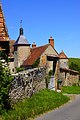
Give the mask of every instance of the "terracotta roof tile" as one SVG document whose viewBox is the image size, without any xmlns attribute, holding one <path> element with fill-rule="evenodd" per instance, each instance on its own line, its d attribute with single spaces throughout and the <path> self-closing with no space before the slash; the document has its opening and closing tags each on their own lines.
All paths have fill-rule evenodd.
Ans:
<svg viewBox="0 0 80 120">
<path fill-rule="evenodd" d="M 25 60 L 22 66 L 32 65 L 34 62 L 36 60 L 40 57 L 42 53 L 46 50 L 49 45 L 49 44 L 46 45 L 34 48 L 31 49 L 31 53 L 29 57 L 27 57 L 29 58 Z"/>
<path fill-rule="evenodd" d="M 0 4 L 0 41 L 9 41 L 9 37 L 8 32 L 6 25 L 5 19 L 3 13 L 2 6 Z"/>
<path fill-rule="evenodd" d="M 64 52 L 63 50 L 59 55 L 59 58 L 65 59 L 69 59 L 68 58 Z"/>
</svg>

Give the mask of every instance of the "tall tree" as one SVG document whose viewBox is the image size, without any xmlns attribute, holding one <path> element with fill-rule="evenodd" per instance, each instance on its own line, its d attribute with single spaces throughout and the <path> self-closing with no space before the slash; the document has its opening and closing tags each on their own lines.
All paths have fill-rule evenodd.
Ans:
<svg viewBox="0 0 80 120">
<path fill-rule="evenodd" d="M 69 68 L 80 72 L 80 58 L 69 58 Z"/>
</svg>

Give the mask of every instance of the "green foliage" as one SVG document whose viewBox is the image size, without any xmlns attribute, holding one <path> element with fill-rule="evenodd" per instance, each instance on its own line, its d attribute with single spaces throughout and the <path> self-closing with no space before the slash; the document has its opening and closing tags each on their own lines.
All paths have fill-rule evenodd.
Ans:
<svg viewBox="0 0 80 120">
<path fill-rule="evenodd" d="M 8 112 L 9 113 L 5 112 L 2 117 L 3 119 L 4 120 L 26 120 L 30 118 L 34 118 L 36 116 L 45 112 L 53 109 L 60 106 L 61 105 L 67 102 L 69 99 L 68 97 L 63 95 L 60 93 L 55 92 L 47 89 L 43 90 L 35 94 L 30 98 L 24 99 L 20 102 L 18 102 L 15 106 L 14 104 L 13 110 L 8 111 Z"/>
<path fill-rule="evenodd" d="M 40 62 L 40 58 L 39 58 L 36 60 L 35 61 L 32 66 L 34 67 L 32 68 L 34 68 L 38 67 Z"/>
<path fill-rule="evenodd" d="M 62 87 L 62 93 L 73 94 L 80 94 L 80 86 L 66 86 Z"/>
<path fill-rule="evenodd" d="M 5 52 L 6 51 L 0 51 L 0 60 L 3 59 L 7 62 L 8 62 L 8 57 Z"/>
<path fill-rule="evenodd" d="M 49 76 L 53 75 L 53 70 L 50 70 L 49 72 Z"/>
<path fill-rule="evenodd" d="M 80 72 L 80 58 L 69 58 L 69 68 Z"/>
<path fill-rule="evenodd" d="M 48 76 L 47 74 L 45 78 L 46 88 L 48 88 L 48 84 L 50 83 L 50 79 L 53 74 L 53 70 L 50 70 L 48 74 Z"/>
<path fill-rule="evenodd" d="M 48 88 L 48 84 L 50 83 L 50 79 L 53 73 L 53 71 L 51 69 L 48 74 L 47 74 L 45 78 L 46 88 Z"/>
<path fill-rule="evenodd" d="M 10 106 L 9 101 L 9 96 L 8 96 L 10 84 L 12 80 L 12 78 L 10 74 L 10 72 L 8 68 L 9 67 L 4 67 L 0 61 L 0 115 L 2 112 L 2 110 L 7 109 L 5 110 L 9 109 Z"/>
<path fill-rule="evenodd" d="M 22 67 L 16 67 L 16 71 L 17 73 L 24 70 L 24 68 Z"/>
<path fill-rule="evenodd" d="M 50 76 L 48 74 L 45 78 L 46 88 L 48 88 L 48 84 L 50 83 Z"/>
</svg>

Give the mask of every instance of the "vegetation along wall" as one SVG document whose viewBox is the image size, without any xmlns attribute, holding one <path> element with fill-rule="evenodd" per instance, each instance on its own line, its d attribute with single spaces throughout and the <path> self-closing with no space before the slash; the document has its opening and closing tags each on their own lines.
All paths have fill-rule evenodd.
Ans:
<svg viewBox="0 0 80 120">
<path fill-rule="evenodd" d="M 31 96 L 35 93 L 42 89 L 46 88 L 45 78 L 46 74 L 46 68 L 40 67 L 41 68 L 36 68 L 20 72 L 14 75 L 14 80 L 12 81 L 11 88 L 9 94 L 9 96 L 12 102 L 13 103 L 17 102 L 17 101 L 26 97 L 30 97 Z"/>
</svg>

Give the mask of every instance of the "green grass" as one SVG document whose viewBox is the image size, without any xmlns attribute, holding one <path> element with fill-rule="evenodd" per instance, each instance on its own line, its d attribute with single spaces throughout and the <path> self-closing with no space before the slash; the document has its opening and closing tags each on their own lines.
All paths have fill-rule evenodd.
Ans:
<svg viewBox="0 0 80 120">
<path fill-rule="evenodd" d="M 58 93 L 54 91 L 51 91 L 46 89 L 44 90 L 43 90 L 35 94 L 30 98 L 25 99 L 21 101 L 14 105 L 13 110 L 8 111 L 8 114 L 7 112 L 3 113 L 2 117 L 3 119 L 4 120 L 28 120 L 30 118 L 34 118 L 36 116 L 48 111 L 58 107 L 67 102 L 69 99 L 67 96 L 62 95 L 62 93 Z"/>
<path fill-rule="evenodd" d="M 80 86 L 64 86 L 62 89 L 62 93 L 73 94 L 80 94 Z"/>
</svg>

